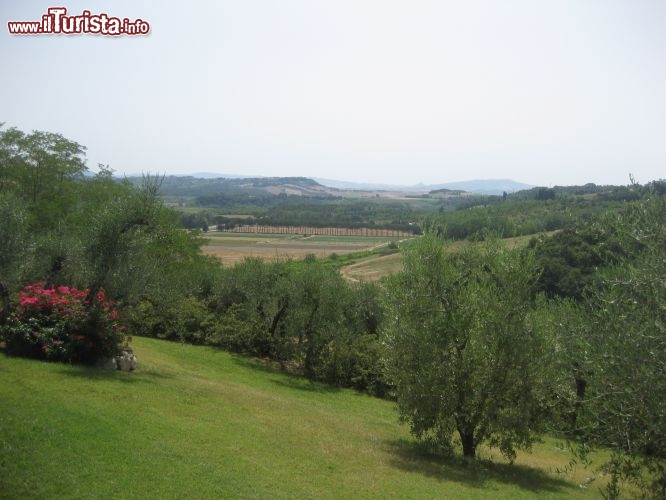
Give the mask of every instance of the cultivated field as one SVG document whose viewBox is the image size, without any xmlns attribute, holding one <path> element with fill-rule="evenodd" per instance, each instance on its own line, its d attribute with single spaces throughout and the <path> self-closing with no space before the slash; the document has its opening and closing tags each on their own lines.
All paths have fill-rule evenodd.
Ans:
<svg viewBox="0 0 666 500">
<path fill-rule="evenodd" d="M 246 257 L 256 257 L 268 261 L 274 261 L 290 259 L 301 259 L 310 254 L 320 257 L 328 257 L 332 254 L 342 255 L 366 250 L 370 250 L 397 240 L 399 238 L 381 237 L 339 236 L 310 236 L 270 234 L 245 234 L 218 232 L 210 232 L 205 235 L 208 241 L 202 249 L 205 254 L 215 256 L 225 265 L 232 265 L 241 261 Z"/>
</svg>

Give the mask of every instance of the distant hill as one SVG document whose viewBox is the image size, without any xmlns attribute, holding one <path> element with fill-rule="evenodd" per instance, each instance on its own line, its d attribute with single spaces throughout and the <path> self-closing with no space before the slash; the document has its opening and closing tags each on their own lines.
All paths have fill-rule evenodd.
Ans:
<svg viewBox="0 0 666 500">
<path fill-rule="evenodd" d="M 489 194 L 500 195 L 504 192 L 510 193 L 534 187 L 528 184 L 518 182 L 508 179 L 473 180 L 438 184 L 419 184 L 408 186 L 403 186 L 375 183 L 359 183 L 318 178 L 314 179 L 322 185 L 345 190 L 374 190 L 397 191 L 408 193 L 424 193 L 446 189 L 461 192 L 461 191 L 483 194 Z"/>
<path fill-rule="evenodd" d="M 534 186 L 527 184 L 514 181 L 510 179 L 490 179 L 486 180 L 475 180 L 456 182 L 446 183 L 432 187 L 433 190 L 442 188 L 466 191 L 475 193 L 486 194 L 500 195 L 504 192 L 510 193 L 533 188 Z"/>
<path fill-rule="evenodd" d="M 359 183 L 318 178 L 296 177 L 246 177 L 238 175 L 201 172 L 193 175 L 172 175 L 164 177 L 161 192 L 167 196 L 198 196 L 229 192 L 242 192 L 255 195 L 265 194 L 316 197 L 360 197 L 369 196 L 386 197 L 422 195 L 434 192 L 450 195 L 459 195 L 464 192 L 491 195 L 500 195 L 504 192 L 510 193 L 531 188 L 534 186 L 507 179 L 472 180 L 468 181 L 437 184 L 418 184 L 410 186 L 404 186 L 376 183 Z M 143 177 L 133 176 L 127 178 L 132 182 L 140 184 Z"/>
<path fill-rule="evenodd" d="M 165 176 L 161 184 L 161 193 L 166 196 L 183 197 L 194 197 L 219 194 L 220 193 L 244 193 L 248 195 L 286 195 L 316 197 L 328 197 L 341 196 L 335 189 L 323 186 L 311 179 L 303 177 L 269 177 L 247 178 L 242 177 L 230 178 L 225 177 L 207 178 L 191 176 Z M 132 182 L 139 185 L 142 181 L 142 177 L 127 177 Z"/>
<path fill-rule="evenodd" d="M 259 178 L 264 176 L 250 176 L 239 174 L 218 173 L 206 172 L 197 172 L 190 174 L 181 176 L 176 174 L 177 177 L 191 177 L 207 179 L 215 179 L 219 178 L 236 179 Z"/>
<path fill-rule="evenodd" d="M 344 181 L 313 177 L 315 181 L 322 185 L 333 188 L 342 190 L 371 191 L 414 192 L 424 192 L 428 190 L 422 187 L 412 186 L 406 186 L 377 183 L 367 183 Z"/>
<path fill-rule="evenodd" d="M 339 187 L 324 185 L 310 178 L 304 177 L 205 177 L 171 175 L 163 177 L 160 191 L 163 196 L 178 198 L 189 197 L 216 196 L 222 194 L 256 197 L 277 196 L 297 196 L 311 198 L 329 199 L 350 198 L 391 198 L 395 199 L 416 194 L 423 194 L 428 192 L 421 188 L 417 191 L 395 186 L 383 186 L 384 189 L 373 188 L 369 185 L 349 183 L 339 183 L 350 187 Z M 143 177 L 133 176 L 126 178 L 131 182 L 138 185 L 143 181 Z M 215 175 L 202 173 L 200 175 Z"/>
<path fill-rule="evenodd" d="M 466 191 L 462 190 L 456 190 L 445 188 L 437 189 L 429 192 L 429 196 L 434 197 L 442 197 L 444 198 L 454 196 L 461 196 L 467 193 Z"/>
</svg>

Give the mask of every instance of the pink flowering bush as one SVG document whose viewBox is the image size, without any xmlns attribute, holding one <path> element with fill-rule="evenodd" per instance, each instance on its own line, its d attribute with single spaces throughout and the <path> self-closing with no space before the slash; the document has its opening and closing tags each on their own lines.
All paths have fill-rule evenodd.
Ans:
<svg viewBox="0 0 666 500">
<path fill-rule="evenodd" d="M 106 299 L 104 291 L 99 291 L 92 296 L 88 289 L 82 290 L 69 286 L 47 287 L 44 281 L 26 286 L 18 295 L 17 305 L 0 328 L 0 338 L 5 341 L 7 353 L 16 355 L 56 361 L 63 361 L 75 363 L 95 363 L 98 359 L 113 357 L 120 352 L 125 336 L 126 327 L 120 323 L 120 316 L 115 303 Z"/>
</svg>

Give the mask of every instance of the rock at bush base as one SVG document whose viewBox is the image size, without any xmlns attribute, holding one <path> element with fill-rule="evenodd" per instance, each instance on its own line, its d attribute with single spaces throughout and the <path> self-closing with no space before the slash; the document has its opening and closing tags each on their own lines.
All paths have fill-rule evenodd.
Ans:
<svg viewBox="0 0 666 500">
<path fill-rule="evenodd" d="M 115 361 L 119 370 L 126 371 L 133 371 L 137 365 L 137 361 L 136 357 L 131 350 L 123 350 L 119 356 L 116 356 Z"/>
</svg>

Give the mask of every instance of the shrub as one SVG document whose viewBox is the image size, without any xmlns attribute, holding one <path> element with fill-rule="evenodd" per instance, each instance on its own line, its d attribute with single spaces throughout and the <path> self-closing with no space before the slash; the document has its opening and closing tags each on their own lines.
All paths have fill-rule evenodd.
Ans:
<svg viewBox="0 0 666 500">
<path fill-rule="evenodd" d="M 92 364 L 101 358 L 108 358 L 117 355 L 120 351 L 126 327 L 120 323 L 120 317 L 115 304 L 106 298 L 104 291 L 92 293 L 88 289 L 82 290 L 69 286 L 46 287 L 44 281 L 25 286 L 18 296 L 17 306 L 9 315 L 7 320 L 0 330 L 0 336 L 6 345 L 6 349 L 9 354 L 40 359 L 78 363 Z"/>
<path fill-rule="evenodd" d="M 382 373 L 381 364 L 381 345 L 376 335 L 364 334 L 353 338 L 333 340 L 323 355 L 321 380 L 329 384 L 346 387 L 351 387 L 357 390 L 366 392 L 379 397 L 388 397 L 389 386 Z"/>
<path fill-rule="evenodd" d="M 140 335 L 195 344 L 203 344 L 210 343 L 209 338 L 215 326 L 215 318 L 207 309 L 205 304 L 201 299 L 194 297 L 171 296 L 173 297 L 164 297 L 159 301 L 152 299 L 145 299 L 138 303 L 125 309 L 125 316 L 132 331 Z"/>
</svg>

